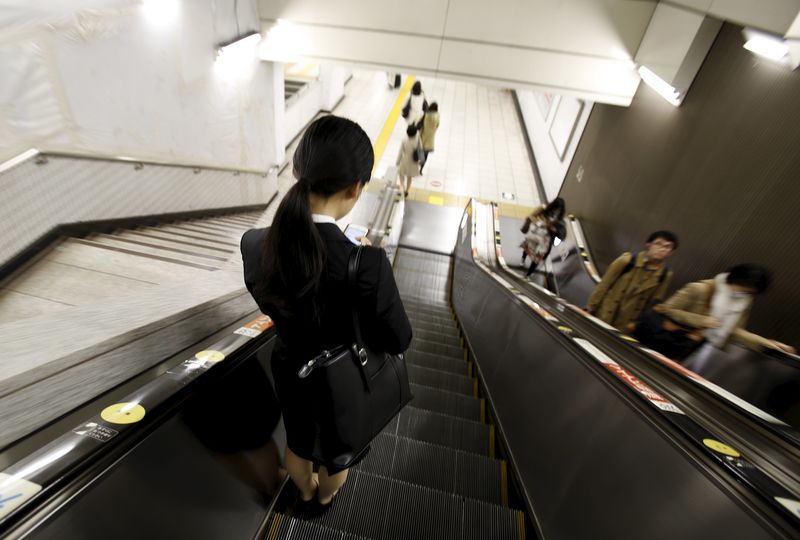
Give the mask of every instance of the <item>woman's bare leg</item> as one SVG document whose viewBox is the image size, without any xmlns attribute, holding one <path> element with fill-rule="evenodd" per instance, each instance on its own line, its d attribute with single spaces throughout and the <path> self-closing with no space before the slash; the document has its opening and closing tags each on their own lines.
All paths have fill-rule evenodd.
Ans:
<svg viewBox="0 0 800 540">
<path fill-rule="evenodd" d="M 296 455 L 287 446 L 285 454 L 285 463 L 287 471 L 295 484 L 301 493 L 301 498 L 306 501 L 312 500 L 317 487 L 317 482 L 315 482 L 313 472 L 313 463 Z"/>
<path fill-rule="evenodd" d="M 320 504 L 329 504 L 333 497 L 344 484 L 348 475 L 348 470 L 342 471 L 334 475 L 329 476 L 326 468 L 322 466 L 319 473 L 319 491 L 318 495 Z"/>
</svg>

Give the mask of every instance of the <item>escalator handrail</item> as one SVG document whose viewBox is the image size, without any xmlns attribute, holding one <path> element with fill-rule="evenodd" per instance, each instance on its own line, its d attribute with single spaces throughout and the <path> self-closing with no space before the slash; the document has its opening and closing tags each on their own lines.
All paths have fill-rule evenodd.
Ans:
<svg viewBox="0 0 800 540">
<path fill-rule="evenodd" d="M 108 456 L 119 454 L 164 421 L 164 417 L 189 395 L 194 385 L 206 382 L 208 376 L 220 371 L 217 365 L 237 365 L 274 336 L 274 324 L 268 316 L 260 315 L 208 347 L 163 373 L 125 397 L 119 403 L 105 408 L 73 429 L 0 472 L 0 493 L 5 501 L 15 503 L 4 507 L 0 504 L 0 538 L 10 534 L 21 537 L 66 500 L 83 489 L 108 465 Z M 42 507 L 52 507 L 43 512 Z"/>
</svg>

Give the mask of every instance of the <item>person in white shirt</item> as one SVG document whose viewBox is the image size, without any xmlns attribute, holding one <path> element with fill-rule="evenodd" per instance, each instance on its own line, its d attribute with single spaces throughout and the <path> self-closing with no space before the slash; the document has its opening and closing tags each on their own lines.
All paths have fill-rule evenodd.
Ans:
<svg viewBox="0 0 800 540">
<path fill-rule="evenodd" d="M 408 125 L 418 127 L 418 123 L 422 120 L 424 115 L 428 108 L 428 104 L 420 82 L 416 81 L 412 86 L 411 93 L 407 102 L 402 111 L 402 115 L 406 120 Z"/>
<path fill-rule="evenodd" d="M 401 143 L 396 163 L 398 170 L 398 177 L 400 181 L 400 187 L 404 192 L 404 196 L 408 197 L 412 179 L 420 174 L 420 158 L 422 152 L 419 134 L 417 129 L 414 125 L 410 125 L 407 129 L 407 136 Z"/>
</svg>

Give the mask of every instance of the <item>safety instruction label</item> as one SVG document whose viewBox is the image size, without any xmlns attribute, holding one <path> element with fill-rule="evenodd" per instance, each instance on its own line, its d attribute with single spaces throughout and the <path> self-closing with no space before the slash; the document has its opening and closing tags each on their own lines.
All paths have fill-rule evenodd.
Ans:
<svg viewBox="0 0 800 540">
<path fill-rule="evenodd" d="M 233 332 L 236 334 L 243 335 L 247 337 L 254 338 L 260 335 L 262 332 L 249 328 L 245 327 L 241 327 Z"/>
<path fill-rule="evenodd" d="M 9 514 L 41 490 L 41 486 L 27 480 L 11 475 L 0 473 L 0 520 Z"/>
<path fill-rule="evenodd" d="M 250 329 L 260 333 L 272 327 L 274 323 L 271 318 L 265 315 L 262 315 L 244 325 L 243 328 Z"/>
<path fill-rule="evenodd" d="M 113 429 L 94 422 L 88 422 L 72 430 L 75 434 L 91 438 L 103 443 L 107 442 L 119 434 L 119 432 Z"/>
</svg>

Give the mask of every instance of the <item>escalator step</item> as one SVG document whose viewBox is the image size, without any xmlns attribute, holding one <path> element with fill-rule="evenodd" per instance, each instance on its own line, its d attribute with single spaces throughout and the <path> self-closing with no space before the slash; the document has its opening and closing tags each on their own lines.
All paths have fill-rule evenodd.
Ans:
<svg viewBox="0 0 800 540">
<path fill-rule="evenodd" d="M 458 359 L 465 359 L 464 355 L 465 351 L 461 347 L 439 342 L 422 339 L 415 336 L 408 350 L 421 352 Z"/>
<path fill-rule="evenodd" d="M 473 380 L 466 376 L 461 376 L 446 372 L 422 367 L 412 364 L 407 365 L 410 383 L 426 386 L 441 390 L 459 393 L 468 396 L 474 396 L 474 384 Z"/>
<path fill-rule="evenodd" d="M 411 404 L 416 408 L 427 410 L 474 421 L 481 421 L 481 401 L 472 397 L 457 393 L 440 390 L 425 386 L 411 383 L 411 388 L 414 398 Z"/>
<path fill-rule="evenodd" d="M 407 363 L 460 375 L 468 375 L 468 364 L 462 358 L 458 359 L 420 351 L 408 350 L 405 355 Z"/>
<path fill-rule="evenodd" d="M 421 322 L 427 324 L 434 324 L 442 326 L 448 326 L 455 329 L 455 322 L 452 317 L 445 317 L 412 311 L 406 310 L 407 315 L 412 324 L 412 325 L 417 322 Z"/>
<path fill-rule="evenodd" d="M 467 499 L 461 496 L 374 475 L 353 468 L 331 509 L 321 517 L 276 514 L 268 530 L 267 540 L 289 539 L 338 538 L 343 540 L 368 539 L 450 539 L 459 540 L 463 538 L 476 539 L 525 540 L 521 512 L 484 502 Z M 341 536 L 330 536 L 333 530 Z M 293 533 L 307 536 L 289 536 Z"/>
<path fill-rule="evenodd" d="M 393 487 L 390 497 L 390 508 L 397 508 L 397 511 L 388 513 L 386 527 L 383 538 L 403 540 L 410 538 L 463 539 L 462 525 L 464 504 L 457 496 L 445 494 L 429 489 L 424 489 L 405 483 L 396 483 Z"/>
<path fill-rule="evenodd" d="M 489 505 L 468 499 L 464 501 L 464 522 L 463 535 L 464 540 L 484 540 L 489 537 L 495 540 L 525 540 L 524 514 L 519 511 L 510 511 L 503 507 Z M 486 531 L 491 531 L 491 536 L 487 536 Z"/>
<path fill-rule="evenodd" d="M 444 317 L 452 317 L 452 311 L 449 306 L 445 305 L 432 304 L 430 303 L 422 304 L 406 301 L 406 298 L 401 296 L 403 300 L 403 304 L 407 310 L 441 316 Z"/>
<path fill-rule="evenodd" d="M 412 322 L 412 327 L 415 332 L 422 331 L 437 335 L 459 338 L 458 332 L 454 325 L 451 323 L 447 325 L 440 325 L 438 324 L 421 322 L 417 321 L 418 322 Z"/>
<path fill-rule="evenodd" d="M 411 297 L 426 298 L 431 304 L 442 306 L 446 306 L 448 302 L 448 289 L 446 280 L 437 280 L 437 282 L 433 283 L 426 279 L 425 284 L 413 285 L 407 285 L 397 284 L 402 297 Z"/>
<path fill-rule="evenodd" d="M 399 414 L 397 422 L 393 422 L 394 432 L 388 425 L 384 432 L 421 441 L 444 446 L 463 451 L 485 456 L 489 455 L 490 435 L 490 426 L 481 423 L 408 406 Z"/>
<path fill-rule="evenodd" d="M 431 341 L 461 348 L 460 338 L 459 338 L 454 330 L 447 334 L 440 332 L 419 328 L 421 329 L 414 329 L 414 339 L 418 339 Z"/>
<path fill-rule="evenodd" d="M 361 471 L 402 481 L 495 504 L 501 504 L 503 500 L 503 466 L 501 461 L 488 457 L 404 437 L 400 437 L 381 432 L 370 445 L 376 452 L 371 452 L 356 468 Z"/>
<path fill-rule="evenodd" d="M 272 524 L 269 526 L 266 540 L 367 540 L 366 538 L 347 533 L 318 525 L 312 522 L 301 519 L 296 519 L 287 515 L 279 514 L 275 514 L 272 519 Z"/>
<path fill-rule="evenodd" d="M 446 315 L 450 315 L 451 311 L 451 307 L 447 304 L 434 303 L 428 300 L 419 300 L 410 298 L 407 296 L 402 296 L 403 304 L 411 309 L 421 309 L 436 312 L 440 312 Z"/>
</svg>

